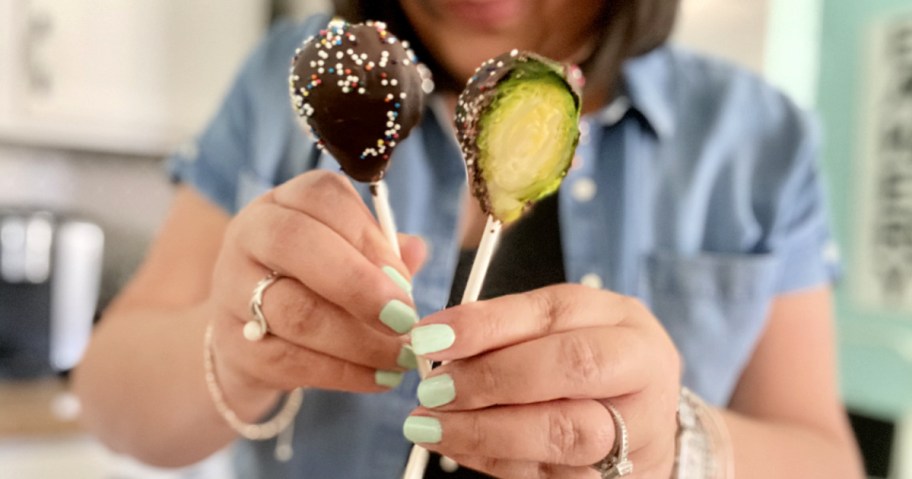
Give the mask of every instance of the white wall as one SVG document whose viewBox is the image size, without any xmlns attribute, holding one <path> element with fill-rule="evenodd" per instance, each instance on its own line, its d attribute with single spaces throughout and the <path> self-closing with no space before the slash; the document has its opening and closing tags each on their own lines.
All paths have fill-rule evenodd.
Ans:
<svg viewBox="0 0 912 479">
<path fill-rule="evenodd" d="M 678 23 L 673 39 L 683 45 L 731 60 L 759 73 L 764 71 L 765 46 L 768 22 L 768 11 L 771 0 L 682 0 Z"/>
<path fill-rule="evenodd" d="M 772 83 L 785 91 L 802 107 L 811 108 L 815 105 L 819 60 L 820 26 L 823 0 L 682 0 L 679 22 L 674 37 L 675 41 L 692 48 L 733 61 L 763 75 Z"/>
</svg>

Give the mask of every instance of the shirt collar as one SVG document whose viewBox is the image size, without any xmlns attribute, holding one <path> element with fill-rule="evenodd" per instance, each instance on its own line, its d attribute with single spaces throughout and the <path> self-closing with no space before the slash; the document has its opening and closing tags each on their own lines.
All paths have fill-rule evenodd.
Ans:
<svg viewBox="0 0 912 479">
<path fill-rule="evenodd" d="M 622 68 L 622 87 L 624 95 L 603 108 L 597 115 L 600 124 L 610 124 L 612 119 L 619 119 L 617 110 L 622 106 L 628 106 L 639 112 L 659 137 L 668 137 L 674 134 L 676 124 L 672 108 L 672 100 L 670 84 L 671 80 L 666 49 L 659 48 L 651 52 L 626 61 Z"/>
<path fill-rule="evenodd" d="M 622 68 L 622 94 L 595 114 L 597 125 L 610 126 L 616 123 L 631 109 L 635 110 L 643 116 L 647 123 L 660 138 L 666 138 L 674 134 L 676 124 L 672 108 L 672 100 L 670 84 L 671 80 L 666 47 L 660 47 L 650 52 L 626 61 Z M 430 95 L 429 109 L 446 132 L 450 132 L 455 143 L 455 127 L 447 113 L 447 106 L 442 95 Z"/>
</svg>

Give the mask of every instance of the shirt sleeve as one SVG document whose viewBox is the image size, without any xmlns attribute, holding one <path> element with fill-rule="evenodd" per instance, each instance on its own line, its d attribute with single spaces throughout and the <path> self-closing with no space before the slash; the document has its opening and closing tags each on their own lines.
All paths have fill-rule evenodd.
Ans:
<svg viewBox="0 0 912 479">
<path fill-rule="evenodd" d="M 250 120 L 249 109 L 249 90 L 246 83 L 250 81 L 250 70 L 255 54 L 247 61 L 229 89 L 217 113 L 202 133 L 192 141 L 179 149 L 168 159 L 167 166 L 171 179 L 176 182 L 185 183 L 192 186 L 227 212 L 234 213 L 238 178 L 238 174 L 249 155 L 248 137 L 244 133 Z"/>
<path fill-rule="evenodd" d="M 840 269 L 837 247 L 830 230 L 828 205 L 826 199 L 823 174 L 819 166 L 820 142 L 820 130 L 815 119 L 808 114 L 797 114 L 799 126 L 792 133 L 797 132 L 799 138 L 792 162 L 778 199 L 778 213 L 770 234 L 769 243 L 779 265 L 775 285 L 776 293 L 786 293 L 834 282 L 839 277 Z"/>
<path fill-rule="evenodd" d="M 234 214 L 239 207 L 243 178 L 255 177 L 256 163 L 263 161 L 264 141 L 277 142 L 283 140 L 275 135 L 264 135 L 263 130 L 277 129 L 286 118 L 281 116 L 279 106 L 287 105 L 287 89 L 283 89 L 287 76 L 287 64 L 294 49 L 307 33 L 325 24 L 326 18 L 317 15 L 300 24 L 284 21 L 276 23 L 243 64 L 212 120 L 199 136 L 169 157 L 167 167 L 171 180 L 192 186 L 227 212 Z"/>
</svg>

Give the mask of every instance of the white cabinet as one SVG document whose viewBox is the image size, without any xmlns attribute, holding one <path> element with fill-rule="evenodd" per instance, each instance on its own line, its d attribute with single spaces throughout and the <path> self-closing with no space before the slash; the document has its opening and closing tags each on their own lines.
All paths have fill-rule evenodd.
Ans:
<svg viewBox="0 0 912 479">
<path fill-rule="evenodd" d="M 147 154 L 163 154 L 198 131 L 212 115 L 241 62 L 267 27 L 268 1 L 259 0 L 0 0 L 0 141 Z"/>
</svg>

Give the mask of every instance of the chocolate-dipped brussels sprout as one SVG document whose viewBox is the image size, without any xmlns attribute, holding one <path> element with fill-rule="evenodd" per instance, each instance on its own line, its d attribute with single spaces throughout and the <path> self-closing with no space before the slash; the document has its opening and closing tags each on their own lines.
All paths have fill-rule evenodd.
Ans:
<svg viewBox="0 0 912 479">
<path fill-rule="evenodd" d="M 526 207 L 557 190 L 571 163 L 579 137 L 579 122 L 581 101 L 576 82 L 567 78 L 573 69 L 532 53 L 513 50 L 481 64 L 458 99 L 456 118 L 458 137 L 469 172 L 472 190 L 485 212 L 505 224 L 518 218 Z"/>
</svg>

